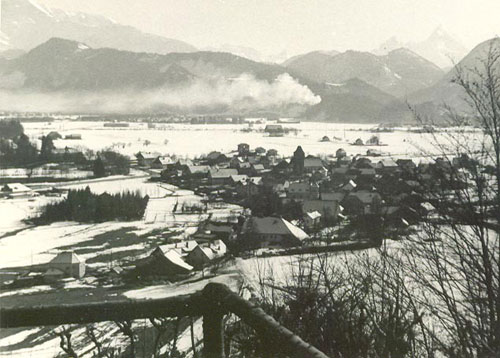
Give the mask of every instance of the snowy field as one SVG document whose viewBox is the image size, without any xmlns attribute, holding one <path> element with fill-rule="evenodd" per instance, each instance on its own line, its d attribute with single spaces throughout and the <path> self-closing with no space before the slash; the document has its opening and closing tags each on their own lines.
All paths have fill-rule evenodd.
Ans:
<svg viewBox="0 0 500 358">
<path fill-rule="evenodd" d="M 43 226 L 33 227 L 0 239 L 0 268 L 37 264 L 48 262 L 57 252 L 57 248 L 92 240 L 96 235 L 126 227 L 134 227 L 138 229 L 136 234 L 144 234 L 156 228 L 176 228 L 184 230 L 188 233 L 192 232 L 200 221 L 206 218 L 210 213 L 215 218 L 223 218 L 240 213 L 241 207 L 234 205 L 224 205 L 220 207 L 208 206 L 207 214 L 187 214 L 177 215 L 172 212 L 175 205 L 200 203 L 202 198 L 187 190 L 181 190 L 171 185 L 148 182 L 146 178 L 135 178 L 124 180 L 99 181 L 62 185 L 68 189 L 80 189 L 89 186 L 92 191 L 98 194 L 105 192 L 116 193 L 127 190 L 138 191 L 143 195 L 149 195 L 150 197 L 143 220 L 131 222 L 110 222 L 95 224 L 80 224 L 72 222 L 61 222 Z M 0 220 L 0 235 L 23 227 L 21 220 L 38 212 L 43 205 L 53 200 L 61 200 L 52 198 L 36 197 L 34 202 L 27 199 L 0 200 Z M 104 249 L 100 247 L 95 250 Z"/>
<path fill-rule="evenodd" d="M 407 131 L 406 127 L 391 133 L 379 133 L 380 140 L 388 146 L 375 147 L 353 146 L 349 145 L 360 137 L 364 142 L 374 134 L 369 131 L 376 126 L 372 124 L 350 124 L 303 122 L 296 124 L 282 124 L 284 128 L 298 129 L 297 134 L 291 133 L 283 137 L 269 137 L 260 132 L 243 132 L 249 125 L 216 125 L 158 124 L 155 129 L 149 129 L 146 123 L 131 123 L 129 128 L 104 128 L 102 122 L 85 122 L 60 120 L 49 123 L 23 123 L 27 134 L 33 137 L 38 137 L 51 131 L 57 131 L 63 135 L 77 133 L 82 135 L 82 140 L 56 140 L 55 144 L 58 148 L 82 146 L 95 150 L 111 147 L 118 151 L 131 156 L 139 151 L 148 151 L 166 154 L 175 154 L 182 157 L 195 157 L 215 150 L 226 152 L 236 150 L 238 143 L 246 142 L 253 148 L 261 146 L 267 149 L 277 149 L 281 155 L 290 156 L 299 144 L 307 154 L 324 155 L 334 154 L 337 149 L 341 147 L 347 150 L 348 154 L 365 154 L 368 148 L 376 149 L 399 157 L 418 156 L 422 149 L 432 151 L 432 147 L 429 143 L 432 136 Z M 319 142 L 323 136 L 336 137 L 341 140 L 327 142 Z M 255 124 L 252 128 L 256 130 L 263 130 L 266 124 Z M 151 144 L 145 145 L 146 140 Z"/>
</svg>

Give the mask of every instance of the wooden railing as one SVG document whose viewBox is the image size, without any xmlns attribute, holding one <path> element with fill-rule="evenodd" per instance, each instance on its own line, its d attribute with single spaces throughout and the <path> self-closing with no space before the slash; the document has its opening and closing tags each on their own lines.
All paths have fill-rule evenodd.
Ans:
<svg viewBox="0 0 500 358">
<path fill-rule="evenodd" d="M 187 295 L 183 295 L 161 299 L 155 299 L 138 301 L 92 303 L 86 303 L 66 305 L 7 308 L 0 308 L 0 328 L 10 328 L 36 326 L 47 326 L 69 324 L 83 324 L 107 321 L 119 321 L 158 317 L 166 317 L 203 316 L 203 357 L 208 358 L 224 358 L 224 316 L 229 313 L 233 313 L 256 331 L 259 336 L 264 337 L 273 344 L 268 347 L 270 352 L 274 351 L 290 357 L 328 358 L 325 354 L 303 340 L 281 325 L 257 306 L 244 299 L 230 290 L 227 286 L 215 283 L 208 283 L 202 291 Z"/>
</svg>

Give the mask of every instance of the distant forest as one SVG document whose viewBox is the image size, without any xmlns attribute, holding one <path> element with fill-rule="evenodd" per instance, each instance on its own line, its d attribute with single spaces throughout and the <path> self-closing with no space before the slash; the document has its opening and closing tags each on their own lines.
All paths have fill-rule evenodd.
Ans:
<svg viewBox="0 0 500 358">
<path fill-rule="evenodd" d="M 147 195 L 143 197 L 139 192 L 125 192 L 117 194 L 111 194 L 105 193 L 98 195 L 91 192 L 89 187 L 79 190 L 70 190 L 66 199 L 60 202 L 49 204 L 45 206 L 40 216 L 34 220 L 38 224 L 46 224 L 59 221 L 73 221 L 91 223 L 119 220 L 129 221 L 140 219 L 143 217 L 149 198 Z"/>
</svg>

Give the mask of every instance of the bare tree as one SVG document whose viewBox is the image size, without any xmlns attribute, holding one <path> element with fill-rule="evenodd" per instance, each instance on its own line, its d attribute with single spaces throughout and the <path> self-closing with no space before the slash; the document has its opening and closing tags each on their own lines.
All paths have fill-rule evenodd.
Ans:
<svg viewBox="0 0 500 358">
<path fill-rule="evenodd" d="M 72 344 L 72 338 L 71 329 L 67 327 L 63 326 L 62 326 L 61 330 L 58 334 L 60 338 L 60 348 L 70 357 L 78 358 L 78 354 L 75 351 Z"/>
<path fill-rule="evenodd" d="M 130 355 L 132 358 L 136 356 L 135 355 L 136 349 L 135 348 L 136 338 L 132 328 L 132 321 L 126 320 L 128 321 L 115 321 L 115 323 L 119 328 L 120 332 L 130 339 L 130 348 L 131 352 Z"/>
<path fill-rule="evenodd" d="M 433 141 L 442 158 L 434 164 L 436 184 L 428 194 L 428 199 L 435 202 L 439 216 L 423 224 L 421 235 L 407 242 L 405 249 L 408 270 L 413 284 L 419 289 L 418 304 L 426 311 L 425 328 L 437 350 L 449 357 L 500 357 L 500 241 L 499 236 L 500 198 L 499 194 L 500 180 L 500 48 L 496 39 L 491 44 L 484 58 L 478 59 L 478 65 L 473 68 L 457 67 L 454 81 L 462 89 L 470 110 L 467 114 L 460 113 L 448 107 L 448 124 L 456 129 L 443 133 L 433 134 Z M 466 130 L 464 126 L 477 126 L 479 130 Z"/>
</svg>

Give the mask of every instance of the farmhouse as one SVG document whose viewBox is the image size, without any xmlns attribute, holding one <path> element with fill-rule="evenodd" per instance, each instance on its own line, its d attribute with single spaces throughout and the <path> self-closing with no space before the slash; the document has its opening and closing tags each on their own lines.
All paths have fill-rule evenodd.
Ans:
<svg viewBox="0 0 500 358">
<path fill-rule="evenodd" d="M 346 196 L 342 203 L 346 210 L 348 214 L 358 215 L 369 214 L 375 214 L 379 212 L 381 203 L 381 196 L 377 192 L 363 191 L 359 191 L 353 192 Z"/>
<path fill-rule="evenodd" d="M 341 207 L 338 200 L 307 200 L 303 202 L 302 210 L 304 214 L 305 213 L 316 211 L 320 213 L 323 217 L 331 219 L 337 217 L 341 212 Z"/>
<path fill-rule="evenodd" d="M 56 270 L 61 271 L 64 275 L 66 277 L 82 278 L 85 274 L 85 260 L 82 259 L 72 251 L 66 251 L 60 253 L 53 259 L 47 264 L 49 272 L 45 272 L 48 273 L 55 274 Z"/>
<path fill-rule="evenodd" d="M 312 173 L 319 170 L 325 168 L 321 159 L 316 157 L 306 157 L 304 160 L 304 172 L 308 173 Z"/>
<path fill-rule="evenodd" d="M 245 221 L 242 231 L 242 233 L 249 235 L 252 240 L 257 240 L 259 247 L 288 247 L 301 245 L 303 241 L 309 237 L 304 231 L 286 220 L 278 217 L 251 217 Z"/>
<path fill-rule="evenodd" d="M 235 169 L 219 169 L 215 168 L 217 169 L 210 169 L 209 172 L 209 177 L 211 185 L 219 185 L 230 184 L 231 180 L 231 176 L 236 175 L 238 175 L 238 171 Z"/>
<path fill-rule="evenodd" d="M 145 259 L 137 263 L 136 270 L 139 275 L 148 275 L 159 276 L 174 277 L 178 275 L 184 275 L 190 273 L 193 269 L 193 267 L 184 261 L 179 253 L 175 249 L 171 249 L 168 244 L 167 247 L 158 247 Z"/>
<path fill-rule="evenodd" d="M 220 239 L 211 243 L 203 245 L 198 245 L 187 255 L 186 260 L 189 264 L 196 268 L 200 268 L 207 265 L 213 260 L 221 257 L 225 255 L 227 251 L 226 245 Z"/>
<path fill-rule="evenodd" d="M 151 168 L 158 169 L 166 169 L 169 164 L 173 164 L 174 162 L 172 158 L 168 156 L 157 156 L 153 161 L 151 165 Z"/>
<path fill-rule="evenodd" d="M 160 155 L 159 153 L 145 152 L 138 152 L 136 155 L 137 161 L 140 166 L 147 167 L 151 166 L 151 165 L 155 159 L 159 157 Z"/>
<path fill-rule="evenodd" d="M 184 168 L 183 172 L 185 176 L 190 177 L 206 177 L 210 171 L 210 167 L 205 165 L 196 165 L 198 166 L 192 165 L 188 165 Z"/>
<path fill-rule="evenodd" d="M 267 133 L 271 136 L 277 136 L 282 135 L 284 134 L 284 130 L 282 126 L 277 124 L 275 125 L 266 125 L 264 132 Z"/>
</svg>

